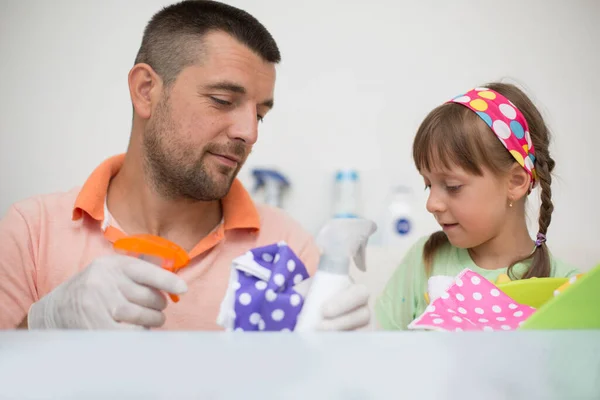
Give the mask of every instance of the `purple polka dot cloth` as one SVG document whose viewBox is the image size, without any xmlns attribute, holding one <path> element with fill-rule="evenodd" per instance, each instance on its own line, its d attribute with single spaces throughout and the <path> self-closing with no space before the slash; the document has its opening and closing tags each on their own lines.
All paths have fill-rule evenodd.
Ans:
<svg viewBox="0 0 600 400">
<path fill-rule="evenodd" d="M 229 331 L 293 331 L 302 308 L 304 300 L 301 295 L 294 290 L 294 286 L 303 281 L 309 277 L 307 270 L 302 262 L 284 241 L 279 243 L 253 249 L 233 260 L 229 284 L 225 297 L 221 305 L 217 323 Z"/>
</svg>

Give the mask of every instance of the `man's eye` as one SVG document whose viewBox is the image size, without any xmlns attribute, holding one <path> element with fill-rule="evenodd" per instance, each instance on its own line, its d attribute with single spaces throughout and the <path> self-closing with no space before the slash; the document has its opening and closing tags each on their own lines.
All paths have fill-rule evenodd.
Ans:
<svg viewBox="0 0 600 400">
<path fill-rule="evenodd" d="M 262 116 L 258 114 L 257 113 L 257 118 L 258 122 L 263 122 L 264 118 L 264 116 Z"/>
<path fill-rule="evenodd" d="M 215 97 L 211 96 L 211 100 L 220 105 L 226 105 L 228 106 L 232 104 L 231 102 Z"/>
</svg>

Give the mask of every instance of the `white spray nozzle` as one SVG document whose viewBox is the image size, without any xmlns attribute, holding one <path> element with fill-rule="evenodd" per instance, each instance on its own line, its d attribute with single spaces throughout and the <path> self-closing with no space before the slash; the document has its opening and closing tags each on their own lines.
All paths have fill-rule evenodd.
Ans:
<svg viewBox="0 0 600 400">
<path fill-rule="evenodd" d="M 316 241 L 318 246 L 322 251 L 321 260 L 319 270 L 326 266 L 331 266 L 335 265 L 339 267 L 335 269 L 348 269 L 349 258 L 353 258 L 358 269 L 362 271 L 366 271 L 366 247 L 369 237 L 377 230 L 377 226 L 373 221 L 360 218 L 341 218 L 330 220 L 321 230 L 317 236 Z"/>
</svg>

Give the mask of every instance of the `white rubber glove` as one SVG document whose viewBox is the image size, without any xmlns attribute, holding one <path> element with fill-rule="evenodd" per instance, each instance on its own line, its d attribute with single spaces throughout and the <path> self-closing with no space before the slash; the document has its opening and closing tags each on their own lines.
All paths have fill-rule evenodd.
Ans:
<svg viewBox="0 0 600 400">
<path fill-rule="evenodd" d="M 357 330 L 370 325 L 371 315 L 368 303 L 369 299 L 369 292 L 366 286 L 361 284 L 352 283 L 352 284 L 336 294 L 330 299 L 323 304 L 322 313 L 323 319 L 317 329 L 320 331 L 340 331 Z M 312 279 L 310 278 L 293 287 L 295 290 L 305 298 L 308 293 Z"/>
<path fill-rule="evenodd" d="M 163 326 L 165 319 L 163 312 L 167 305 L 166 297 L 160 290 L 175 294 L 181 294 L 187 292 L 187 285 L 180 277 L 153 264 L 131 257 L 119 255 L 112 255 L 96 259 L 82 271 L 56 288 L 31 306 L 28 315 L 28 329 L 140 329 Z"/>
</svg>

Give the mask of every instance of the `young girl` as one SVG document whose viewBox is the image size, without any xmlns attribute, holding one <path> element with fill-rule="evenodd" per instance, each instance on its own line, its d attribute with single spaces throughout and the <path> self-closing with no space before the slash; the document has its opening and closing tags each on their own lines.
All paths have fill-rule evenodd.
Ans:
<svg viewBox="0 0 600 400">
<path fill-rule="evenodd" d="M 492 83 L 483 88 L 477 88 L 459 96 L 431 111 L 419 127 L 413 146 L 413 157 L 417 168 L 424 179 L 426 189 L 430 191 L 426 207 L 443 229 L 417 242 L 411 249 L 393 275 L 376 304 L 376 317 L 382 329 L 406 329 L 408 324 L 426 310 L 427 279 L 433 275 L 455 276 L 466 267 L 494 282 L 503 273 L 514 279 L 555 276 L 568 277 L 578 273 L 575 269 L 553 257 L 546 246 L 546 236 L 553 209 L 551 198 L 551 174 L 555 164 L 548 151 L 550 133 L 539 112 L 529 98 L 515 86 L 502 83 Z M 541 193 L 541 204 L 536 239 L 532 240 L 526 226 L 525 202 L 532 188 L 539 185 Z"/>
</svg>

